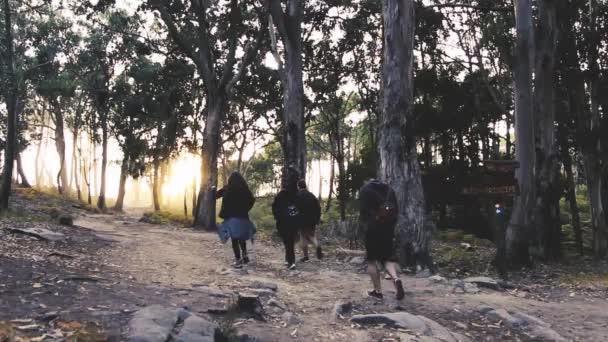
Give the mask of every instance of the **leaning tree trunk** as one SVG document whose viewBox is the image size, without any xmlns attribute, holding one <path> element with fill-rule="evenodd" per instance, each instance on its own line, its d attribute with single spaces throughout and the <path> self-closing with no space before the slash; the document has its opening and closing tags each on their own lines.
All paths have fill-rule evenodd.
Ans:
<svg viewBox="0 0 608 342">
<path fill-rule="evenodd" d="M 539 5 L 539 21 L 538 25 L 535 86 L 535 105 L 534 112 L 536 116 L 536 139 L 537 167 L 536 172 L 538 189 L 534 219 L 535 237 L 532 241 L 534 250 L 538 256 L 547 260 L 554 260 L 559 258 L 561 254 L 561 227 L 559 211 L 559 202 L 561 195 L 559 179 L 558 151 L 555 136 L 555 58 L 557 38 L 557 17 L 555 0 L 540 0 Z"/>
<path fill-rule="evenodd" d="M 511 218 L 507 228 L 505 240 L 506 246 L 506 260 L 509 266 L 515 268 L 530 264 L 529 247 L 529 233 L 532 228 L 533 213 L 535 206 L 535 188 L 534 169 L 535 165 L 534 126 L 532 94 L 532 53 L 534 49 L 531 0 L 515 0 L 516 33 L 516 48 L 514 68 L 515 90 L 515 126 L 517 140 L 516 145 L 516 158 L 519 162 L 520 166 L 515 175 L 519 184 L 519 193 L 515 199 Z"/>
<path fill-rule="evenodd" d="M 54 109 L 55 109 L 55 143 L 57 152 L 59 157 L 60 165 L 60 169 L 58 179 L 58 190 L 60 194 L 67 196 L 69 191 L 68 184 L 68 178 L 66 158 L 66 147 L 64 131 L 64 119 L 62 111 L 57 104 Z"/>
<path fill-rule="evenodd" d="M 121 212 L 123 211 L 124 202 L 124 198 L 126 193 L 126 183 L 128 175 L 129 165 L 129 158 L 127 154 L 128 153 L 124 153 L 123 162 L 122 160 L 121 169 L 118 193 L 117 199 L 114 208 L 114 210 Z"/>
<path fill-rule="evenodd" d="M 27 188 L 31 188 L 31 186 L 26 176 L 24 171 L 22 162 L 21 153 L 17 153 L 17 170 L 19 175 L 21 179 L 21 186 Z"/>
<path fill-rule="evenodd" d="M 399 217 L 396 230 L 399 261 L 405 264 L 417 264 L 424 267 L 432 268 L 429 253 L 430 232 L 426 223 L 423 191 L 419 164 L 417 159 L 416 140 L 411 127 L 414 119 L 413 106 L 413 56 L 415 16 L 413 0 L 384 0 L 383 5 L 384 35 L 384 61 L 382 69 L 382 110 L 378 141 L 380 160 L 378 172 L 380 179 L 387 182 L 394 190 L 398 199 Z"/>
<path fill-rule="evenodd" d="M 107 117 L 107 113 L 102 115 L 101 114 L 102 136 L 102 158 L 100 186 L 99 195 L 98 199 L 97 204 L 98 209 L 103 210 L 107 208 L 105 195 L 106 193 L 106 174 L 108 159 L 108 136 Z"/>
<path fill-rule="evenodd" d="M 2 182 L 2 186 L 0 190 L 0 211 L 4 211 L 8 210 L 11 190 L 11 184 L 13 173 L 13 161 L 17 152 L 17 147 L 18 97 L 18 87 L 15 69 L 13 51 L 13 37 L 11 19 L 11 10 L 8 0 L 4 0 L 5 46 L 5 52 L 7 69 L 6 96 L 7 118 L 7 132 Z"/>
<path fill-rule="evenodd" d="M 207 99 L 209 107 L 209 110 L 203 135 L 201 182 L 197 204 L 197 215 L 195 221 L 195 227 L 207 230 L 216 230 L 216 206 L 215 193 L 214 189 L 217 185 L 218 179 L 218 167 L 217 162 L 218 158 L 221 124 L 225 107 L 225 100 L 218 94 L 210 94 Z"/>
</svg>

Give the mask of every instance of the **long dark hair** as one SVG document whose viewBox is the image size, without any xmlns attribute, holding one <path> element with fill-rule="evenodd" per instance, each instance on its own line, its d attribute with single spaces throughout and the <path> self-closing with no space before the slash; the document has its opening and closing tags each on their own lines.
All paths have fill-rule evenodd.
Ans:
<svg viewBox="0 0 608 342">
<path fill-rule="evenodd" d="M 226 188 L 227 188 L 228 191 L 243 191 L 250 192 L 250 190 L 246 181 L 240 173 L 235 171 L 229 176 Z"/>
</svg>

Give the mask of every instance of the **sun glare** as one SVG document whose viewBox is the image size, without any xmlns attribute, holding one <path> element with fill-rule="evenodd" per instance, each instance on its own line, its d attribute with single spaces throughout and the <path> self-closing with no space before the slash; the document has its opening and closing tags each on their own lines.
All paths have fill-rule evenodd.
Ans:
<svg viewBox="0 0 608 342">
<path fill-rule="evenodd" d="M 191 154 L 184 154 L 171 162 L 170 167 L 171 168 L 170 175 L 171 175 L 167 181 L 163 186 L 162 191 L 164 195 L 172 197 L 184 194 L 185 191 L 191 191 L 193 180 L 196 179 L 198 185 L 200 178 L 200 158 Z"/>
</svg>

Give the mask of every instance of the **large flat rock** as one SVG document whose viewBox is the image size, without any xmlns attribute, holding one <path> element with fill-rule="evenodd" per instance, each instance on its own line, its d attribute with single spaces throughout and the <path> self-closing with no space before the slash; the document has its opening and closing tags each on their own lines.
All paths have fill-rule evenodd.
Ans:
<svg viewBox="0 0 608 342">
<path fill-rule="evenodd" d="M 495 309 L 485 306 L 477 310 L 492 320 L 504 322 L 509 327 L 517 329 L 521 331 L 530 337 L 536 339 L 541 339 L 545 341 L 555 341 L 557 342 L 568 341 L 553 329 L 552 329 L 551 325 L 538 318 L 519 311 L 510 311 L 501 308 Z"/>
<path fill-rule="evenodd" d="M 9 232 L 14 233 L 32 236 L 41 240 L 50 241 L 59 241 L 65 239 L 65 235 L 61 233 L 55 232 L 47 229 L 41 228 L 6 228 Z"/>
<path fill-rule="evenodd" d="M 447 342 L 470 341 L 467 337 L 452 332 L 438 323 L 426 317 L 418 315 L 414 315 L 406 312 L 399 312 L 395 313 L 378 314 L 360 315 L 356 315 L 351 318 L 351 321 L 362 325 L 371 324 L 384 324 L 390 327 L 411 330 L 414 334 L 431 338 L 441 341 Z"/>
<path fill-rule="evenodd" d="M 195 315 L 184 309 L 178 309 L 157 305 L 153 305 L 137 311 L 133 316 L 129 324 L 129 332 L 128 341 L 135 342 L 165 342 L 169 340 L 184 342 L 213 342 L 215 339 L 215 334 L 217 329 L 217 325 L 201 317 Z"/>
</svg>

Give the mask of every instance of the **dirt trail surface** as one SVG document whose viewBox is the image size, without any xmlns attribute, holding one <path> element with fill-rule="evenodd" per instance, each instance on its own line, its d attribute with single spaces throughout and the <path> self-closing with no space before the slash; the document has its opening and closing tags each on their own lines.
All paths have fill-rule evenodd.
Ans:
<svg viewBox="0 0 608 342">
<path fill-rule="evenodd" d="M 232 255 L 229 245 L 220 244 L 216 234 L 198 232 L 170 225 L 152 225 L 140 222 L 136 215 L 105 215 L 80 212 L 73 228 L 51 225 L 46 228 L 66 234 L 66 241 L 49 242 L 3 230 L 0 234 L 1 253 L 0 321 L 11 322 L 17 335 L 48 336 L 47 340 L 60 340 L 69 333 L 59 331 L 69 322 L 94 322 L 103 333 L 105 340 L 127 340 L 134 328 L 128 323 L 140 309 L 154 305 L 170 309 L 182 309 L 216 323 L 226 336 L 246 341 L 434 341 L 558 340 L 608 341 L 608 304 L 605 291 L 594 297 L 565 292 L 563 297 L 550 300 L 536 300 L 519 290 L 496 291 L 475 283 L 444 279 L 440 277 L 422 278 L 403 276 L 406 298 L 398 303 L 394 298 L 394 289 L 389 281 L 384 282 L 385 301 L 366 298 L 365 293 L 370 284 L 360 259 L 330 253 L 325 260 L 298 264 L 297 271 L 287 271 L 283 263 L 282 248 L 270 241 L 256 242 L 251 252 L 252 262 L 243 270 L 231 269 Z M 246 313 L 233 308 L 253 297 L 260 305 Z M 38 250 L 39 258 L 33 258 L 21 250 L 25 247 Z M 186 329 L 186 324 L 178 318 L 169 329 Z M 382 314 L 403 312 L 411 316 L 382 316 Z M 60 252 L 70 256 L 49 256 Z M 365 315 L 380 314 L 380 318 Z"/>
</svg>

